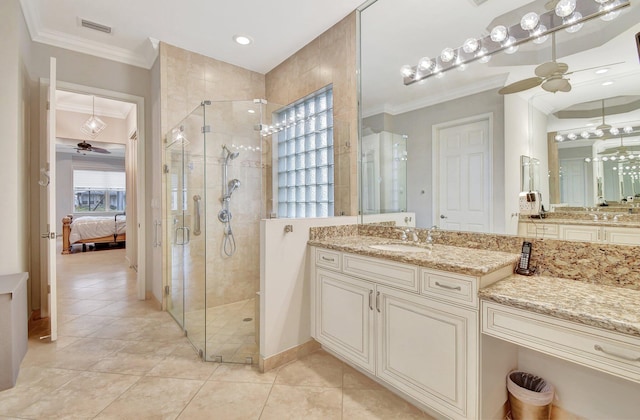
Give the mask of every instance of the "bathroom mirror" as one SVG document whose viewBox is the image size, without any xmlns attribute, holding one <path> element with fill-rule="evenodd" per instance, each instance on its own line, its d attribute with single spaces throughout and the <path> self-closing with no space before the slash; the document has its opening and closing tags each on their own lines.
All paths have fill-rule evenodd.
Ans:
<svg viewBox="0 0 640 420">
<path fill-rule="evenodd" d="M 515 94 L 501 95 L 497 91 L 507 84 L 533 77 L 536 66 L 552 60 L 551 38 L 541 44 L 525 43 L 513 54 L 499 53 L 493 55 L 488 63 L 470 62 L 464 71 L 452 70 L 445 72 L 441 78 L 431 77 L 405 87 L 400 71 L 403 65 L 416 65 L 422 57 L 437 57 L 446 47 L 459 48 L 468 38 L 485 36 L 497 25 L 513 26 L 528 12 L 544 13 L 548 1 L 494 0 L 490 1 L 460 0 L 437 4 L 407 0 L 377 0 L 366 3 L 360 10 L 360 46 L 361 134 L 386 132 L 407 135 L 406 162 L 406 211 L 415 212 L 417 226 L 426 227 L 436 224 L 443 228 L 513 234 L 517 233 L 517 197 L 521 187 L 521 155 L 538 160 L 540 188 L 546 209 L 555 190 L 559 199 L 559 184 L 553 184 L 558 155 L 564 160 L 564 145 L 557 147 L 548 138 L 558 129 L 553 113 L 576 105 L 618 96 L 640 94 L 640 78 L 635 34 L 640 30 L 640 7 L 634 3 L 624 9 L 613 23 L 595 19 L 585 23 L 580 31 L 571 33 L 561 30 L 556 35 L 557 60 L 569 65 L 571 92 L 547 93 L 539 86 Z M 598 177 L 606 195 L 608 178 L 604 176 L 604 166 L 592 169 L 592 176 L 579 188 L 598 195 Z M 472 213 L 482 214 L 470 224 L 457 223 L 454 219 L 469 220 Z M 608 69 L 608 73 L 596 74 L 594 67 Z M 573 188 L 572 183 L 567 179 L 563 188 Z M 614 85 L 602 86 L 605 81 L 614 81 Z M 361 182 L 361 188 L 370 188 L 366 182 Z M 559 169 L 554 181 L 560 181 Z"/>
<path fill-rule="evenodd" d="M 538 159 L 532 158 L 528 156 L 523 155 L 520 157 L 521 165 L 521 191 L 536 191 L 540 189 L 540 178 L 539 174 L 540 162 Z"/>
</svg>

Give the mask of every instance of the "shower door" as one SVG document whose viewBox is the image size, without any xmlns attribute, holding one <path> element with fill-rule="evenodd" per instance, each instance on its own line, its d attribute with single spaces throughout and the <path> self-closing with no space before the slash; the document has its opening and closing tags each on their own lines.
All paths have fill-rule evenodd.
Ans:
<svg viewBox="0 0 640 420">
<path fill-rule="evenodd" d="M 204 360 L 234 363 L 258 363 L 258 297 L 260 274 L 260 219 L 265 217 L 265 191 L 262 175 L 271 169 L 263 165 L 263 139 L 260 133 L 263 101 L 206 101 L 166 134 L 165 161 L 165 213 L 166 297 L 167 309 L 183 329 L 196 350 Z"/>
<path fill-rule="evenodd" d="M 168 247 L 167 269 L 168 287 L 166 291 L 167 309 L 184 330 L 186 335 L 199 353 L 203 356 L 205 349 L 205 269 L 206 257 L 205 250 L 206 214 L 204 206 L 206 168 L 204 164 L 205 146 L 205 106 L 199 106 L 166 135 L 165 163 L 166 213 L 168 218 L 165 222 Z"/>
</svg>

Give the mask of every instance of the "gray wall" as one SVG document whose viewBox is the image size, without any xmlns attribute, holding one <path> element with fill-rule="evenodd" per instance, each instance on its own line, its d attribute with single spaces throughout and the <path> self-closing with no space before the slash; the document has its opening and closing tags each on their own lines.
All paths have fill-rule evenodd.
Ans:
<svg viewBox="0 0 640 420">
<path fill-rule="evenodd" d="M 432 126 L 485 113 L 493 113 L 493 221 L 494 231 L 499 233 L 504 231 L 505 221 L 504 207 L 505 197 L 504 172 L 504 104 L 502 96 L 491 90 L 397 115 L 380 114 L 363 119 L 363 132 L 369 127 L 375 132 L 383 130 L 408 135 L 407 147 L 408 151 L 407 173 L 408 211 L 416 212 L 416 225 L 424 227 L 437 224 L 432 213 Z"/>
<path fill-rule="evenodd" d="M 0 154 L 2 161 L 0 168 L 0 178 L 2 182 L 2 198 L 3 204 L 0 208 L 0 229 L 4 238 L 0 243 L 0 275 L 28 271 L 29 267 L 29 242 L 30 238 L 29 209 L 29 189 L 31 185 L 28 175 L 29 137 L 29 119 L 30 109 L 29 104 L 30 86 L 23 60 L 26 53 L 27 43 L 23 41 L 27 33 L 18 0 L 3 0 L 0 4 L 0 49 L 3 55 L 0 64 L 0 125 L 4 133 L 0 142 Z"/>
<path fill-rule="evenodd" d="M 31 97 L 31 118 L 32 134 L 30 138 L 31 150 L 30 154 L 31 178 L 36 177 L 41 158 L 39 145 L 44 135 L 44 126 L 45 116 L 44 105 L 41 99 L 42 94 L 37 86 L 38 81 L 49 77 L 49 59 L 54 56 L 57 60 L 57 83 L 67 83 L 96 89 L 101 89 L 143 97 L 145 102 L 144 128 L 145 136 L 145 154 L 147 163 L 154 147 L 160 147 L 160 139 L 151 138 L 152 119 L 150 110 L 151 98 L 151 74 L 149 70 L 35 42 L 31 42 L 25 30 L 26 43 L 28 50 L 24 58 L 30 79 L 37 85 L 35 91 Z M 38 293 L 40 286 L 40 242 L 38 238 L 39 227 L 31 233 L 30 256 L 30 275 L 33 283 L 32 302 L 35 309 L 40 307 L 40 297 Z M 147 249 L 152 247 L 149 234 L 153 223 L 149 202 L 154 198 L 160 199 L 160 191 L 150 191 L 152 174 L 150 165 L 144 165 L 147 182 L 144 193 L 148 204 L 145 209 L 147 233 L 146 243 Z M 41 205 L 39 194 L 35 191 L 31 196 L 30 204 L 32 209 L 30 221 L 34 227 L 40 224 L 39 212 Z M 147 266 L 154 260 L 148 253 L 146 258 Z M 18 6 L 19 20 L 23 21 L 22 14 Z M 151 287 L 148 280 L 147 287 Z"/>
</svg>

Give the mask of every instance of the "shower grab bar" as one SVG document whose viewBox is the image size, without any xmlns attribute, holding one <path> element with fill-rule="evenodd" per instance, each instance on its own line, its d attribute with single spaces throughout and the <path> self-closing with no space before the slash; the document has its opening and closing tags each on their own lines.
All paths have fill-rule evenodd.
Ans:
<svg viewBox="0 0 640 420">
<path fill-rule="evenodd" d="M 200 224 L 201 219 L 200 206 L 201 198 L 198 194 L 193 196 L 195 210 L 194 211 L 195 216 L 194 225 L 194 235 L 197 236 L 201 234 L 201 222 Z"/>
</svg>

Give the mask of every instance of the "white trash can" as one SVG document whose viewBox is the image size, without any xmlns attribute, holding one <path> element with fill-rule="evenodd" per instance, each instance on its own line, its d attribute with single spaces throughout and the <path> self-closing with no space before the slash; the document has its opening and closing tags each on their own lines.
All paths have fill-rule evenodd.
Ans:
<svg viewBox="0 0 640 420">
<path fill-rule="evenodd" d="M 514 420 L 549 420 L 551 415 L 552 403 L 555 391 L 553 386 L 542 378 L 529 373 L 518 371 L 512 371 L 507 377 L 507 381 L 508 397 L 511 409 L 511 418 Z"/>
</svg>

